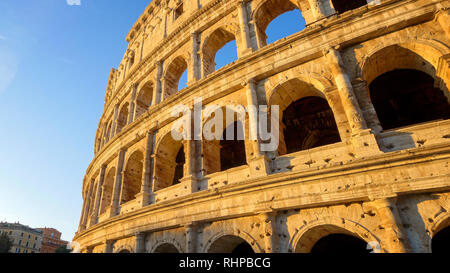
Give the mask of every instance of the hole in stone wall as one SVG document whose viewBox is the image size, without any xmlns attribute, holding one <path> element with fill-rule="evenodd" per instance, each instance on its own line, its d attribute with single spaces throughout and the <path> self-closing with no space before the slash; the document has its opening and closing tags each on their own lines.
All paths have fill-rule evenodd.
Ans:
<svg viewBox="0 0 450 273">
<path fill-rule="evenodd" d="M 375 79 L 369 86 L 370 94 L 372 102 L 375 108 L 381 124 L 384 130 L 396 128 L 439 119 L 450 119 L 450 105 L 442 90 L 434 87 L 434 78 L 425 73 L 417 70 L 409 69 L 397 69 L 383 74 Z"/>
<path fill-rule="evenodd" d="M 285 126 L 284 137 L 287 153 L 291 153 L 340 142 L 341 140 L 337 126 L 334 117 L 333 113 L 326 100 L 319 97 L 306 97 L 293 102 L 283 113 L 283 123 Z"/>
<path fill-rule="evenodd" d="M 175 246 L 171 244 L 167 243 L 159 246 L 157 248 L 154 252 L 155 253 L 179 253 L 179 252 Z"/>
<path fill-rule="evenodd" d="M 243 127 L 241 121 L 237 121 L 225 128 L 222 138 L 220 142 L 220 154 L 221 172 L 235 167 L 241 166 L 246 164 L 245 141 L 243 140 L 239 140 L 238 136 L 243 136 Z M 234 130 L 234 135 L 233 140 L 227 140 L 227 130 Z"/>
<path fill-rule="evenodd" d="M 227 235 L 221 237 L 214 242 L 210 247 L 208 251 L 208 253 L 229 253 L 242 255 L 246 255 L 253 254 L 255 253 L 252 247 L 243 239 L 239 237 L 231 235 Z"/>
<path fill-rule="evenodd" d="M 186 160 L 185 159 L 184 147 L 182 146 L 179 151 L 177 155 L 175 163 L 176 163 L 174 174 L 173 185 L 179 184 L 180 183 L 180 179 L 184 177 L 184 165 Z"/>
</svg>

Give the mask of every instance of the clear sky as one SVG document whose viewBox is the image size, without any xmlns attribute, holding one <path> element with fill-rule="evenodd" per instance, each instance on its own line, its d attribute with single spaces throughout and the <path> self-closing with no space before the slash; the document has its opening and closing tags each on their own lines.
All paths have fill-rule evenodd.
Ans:
<svg viewBox="0 0 450 273">
<path fill-rule="evenodd" d="M 52 227 L 62 231 L 64 240 L 71 241 L 78 226 L 82 204 L 81 187 L 84 174 L 93 156 L 95 134 L 104 104 L 104 95 L 110 69 L 119 65 L 127 46 L 125 36 L 151 0 L 81 0 L 81 5 L 68 5 L 66 0 L 0 0 L 0 217 L 0 221 L 17 222 L 33 227 Z M 298 31 L 305 25 L 298 11 L 285 14 L 268 27 L 267 33 L 271 42 Z M 236 58 L 236 50 L 232 43 L 218 53 L 217 66 L 222 66 Z"/>
</svg>

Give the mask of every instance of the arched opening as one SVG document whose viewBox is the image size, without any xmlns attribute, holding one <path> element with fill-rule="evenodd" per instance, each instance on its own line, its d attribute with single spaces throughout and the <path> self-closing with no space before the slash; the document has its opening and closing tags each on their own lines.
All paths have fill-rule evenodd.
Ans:
<svg viewBox="0 0 450 273">
<path fill-rule="evenodd" d="M 142 152 L 136 150 L 130 157 L 126 165 L 124 174 L 123 179 L 123 184 L 121 196 L 121 205 L 128 202 L 134 200 L 136 195 L 140 192 L 141 188 L 141 184 L 143 171 L 143 161 L 144 157 Z"/>
<path fill-rule="evenodd" d="M 282 122 L 285 128 L 284 131 L 284 138 L 287 154 L 340 142 L 341 140 L 337 126 L 334 117 L 333 113 L 326 100 L 320 97 L 315 96 L 300 99 L 294 102 L 284 110 Z"/>
<path fill-rule="evenodd" d="M 367 0 L 332 0 L 332 3 L 334 8 L 336 12 L 340 14 L 345 12 L 348 11 L 367 5 Z"/>
<path fill-rule="evenodd" d="M 166 73 L 164 85 L 165 85 L 165 98 L 166 98 L 178 92 L 179 90 L 180 80 L 185 72 L 187 72 L 187 63 L 184 58 L 180 57 L 176 57 L 168 67 Z M 187 79 L 187 74 L 186 77 Z"/>
<path fill-rule="evenodd" d="M 156 153 L 155 187 L 155 191 L 156 191 L 178 184 L 180 178 L 182 178 L 184 174 L 184 167 L 181 166 L 182 162 L 185 162 L 183 144 L 181 141 L 174 140 L 170 132 L 163 137 L 158 146 Z"/>
<path fill-rule="evenodd" d="M 109 142 L 110 137 L 111 137 L 112 121 L 110 121 L 107 127 L 107 129 L 104 135 L 104 143 L 105 145 L 108 141 Z"/>
<path fill-rule="evenodd" d="M 342 141 L 341 139 L 334 113 L 321 91 L 313 79 L 302 79 L 294 78 L 283 83 L 275 88 L 269 96 L 269 104 L 271 107 L 278 104 L 280 112 L 279 146 L 277 151 L 278 155 L 283 155 L 309 149 L 331 144 Z"/>
<path fill-rule="evenodd" d="M 181 180 L 184 176 L 184 167 L 186 159 L 185 158 L 184 148 L 182 145 L 176 157 L 175 164 L 176 162 L 175 171 L 173 182 L 172 184 L 175 185 L 180 183 L 180 178 Z"/>
<path fill-rule="evenodd" d="M 109 206 L 111 205 L 115 179 L 115 174 L 116 170 L 115 168 L 111 168 L 106 175 L 102 190 L 102 197 L 100 210 L 100 214 L 101 214 L 105 213 Z"/>
<path fill-rule="evenodd" d="M 306 28 L 306 24 L 305 20 L 302 15 L 299 9 L 295 9 L 284 13 L 274 19 L 268 26 L 265 32 L 267 37 L 266 44 L 270 44 L 301 31 Z"/>
<path fill-rule="evenodd" d="M 253 249 L 250 244 L 243 239 L 237 236 L 230 235 L 226 235 L 221 237 L 214 242 L 212 244 L 209 248 L 208 253 L 227 253 L 243 255 L 249 255 L 255 253 Z"/>
<path fill-rule="evenodd" d="M 179 253 L 178 249 L 173 245 L 169 243 L 166 243 L 159 246 L 155 249 L 154 253 L 167 253 L 172 254 Z"/>
<path fill-rule="evenodd" d="M 220 141 L 220 161 L 221 171 L 224 171 L 233 168 L 241 166 L 246 164 L 246 157 L 245 142 L 242 138 L 244 135 L 244 129 L 242 124 L 239 120 L 230 125 L 224 130 L 222 138 Z M 231 139 L 227 138 L 227 132 L 233 129 L 234 135 Z"/>
<path fill-rule="evenodd" d="M 203 73 L 204 77 L 210 74 L 216 70 L 236 60 L 237 58 L 237 49 L 236 45 L 235 36 L 232 31 L 228 30 L 222 27 L 214 31 L 206 40 L 205 44 L 203 48 Z"/>
<path fill-rule="evenodd" d="M 131 252 L 129 250 L 125 249 L 123 250 L 122 250 L 118 253 L 121 254 L 130 254 Z"/>
<path fill-rule="evenodd" d="M 151 82 L 147 82 L 141 89 L 138 94 L 136 100 L 136 106 L 135 119 L 139 118 L 143 113 L 145 113 L 152 104 L 153 92 L 153 83 Z"/>
<path fill-rule="evenodd" d="M 325 253 L 342 254 L 342 253 L 349 254 L 361 254 L 368 253 L 372 252 L 372 249 L 367 247 L 369 245 L 365 241 L 353 236 L 345 234 L 331 234 L 322 238 L 316 242 L 311 251 L 311 253 L 320 253 L 327 254 Z"/>
<path fill-rule="evenodd" d="M 117 121 L 117 133 L 121 132 L 122 129 L 126 126 L 128 122 L 129 112 L 129 104 L 127 101 L 122 107 L 119 113 L 119 115 Z"/>
<path fill-rule="evenodd" d="M 431 245 L 432 251 L 432 253 L 437 253 L 448 254 L 448 247 L 450 243 L 450 226 L 447 226 L 441 230 L 433 236 Z"/>
<path fill-rule="evenodd" d="M 364 240 L 356 233 L 339 226 L 331 224 L 325 224 L 310 228 L 304 233 L 300 237 L 295 246 L 295 253 L 369 253 L 373 251 L 371 247 L 368 247 L 368 243 Z M 368 239 L 368 241 L 374 241 L 374 239 Z"/>
<path fill-rule="evenodd" d="M 442 119 L 450 119 L 450 105 L 447 98 L 442 90 L 434 86 L 434 78 L 424 72 L 412 69 L 397 69 L 384 73 L 373 80 L 369 86 L 370 94 L 371 99 L 376 111 L 380 122 L 384 130 L 407 126 L 419 123 Z"/>
<path fill-rule="evenodd" d="M 258 9 L 255 14 L 256 29 L 259 40 L 260 46 L 264 46 L 271 42 L 275 41 L 304 29 L 306 24 L 299 7 L 297 6 L 297 2 L 286 0 L 268 0 L 260 7 Z M 270 30 L 270 34 L 275 36 L 268 41 L 268 37 L 267 28 L 272 21 L 284 13 L 287 15 L 279 18 L 279 22 L 274 24 L 274 25 Z M 297 10 L 293 13 L 287 13 L 287 12 Z M 281 33 L 287 36 L 278 35 Z M 294 16 L 299 16 L 299 18 L 294 18 Z M 275 26 L 279 30 L 274 30 Z"/>
</svg>

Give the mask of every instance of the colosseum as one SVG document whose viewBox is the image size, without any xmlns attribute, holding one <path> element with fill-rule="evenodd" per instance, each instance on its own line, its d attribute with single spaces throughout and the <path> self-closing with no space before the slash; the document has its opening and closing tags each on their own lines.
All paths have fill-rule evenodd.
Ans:
<svg viewBox="0 0 450 273">
<path fill-rule="evenodd" d="M 79 227 L 74 239 L 85 253 L 296 253 L 344 251 L 393 253 L 441 251 L 450 234 L 450 46 L 450 2 L 446 0 L 194 0 L 153 0 L 136 22 L 127 36 L 128 47 L 118 69 L 111 69 L 106 91 L 104 108 L 95 137 L 95 155 L 86 172 L 82 188 L 83 205 Z M 233 112 L 236 105 L 257 109 L 222 119 L 222 136 L 235 127 L 246 133 L 244 140 L 186 138 L 178 140 L 172 136 L 172 127 L 183 118 L 172 113 L 177 105 L 184 105 L 193 114 L 197 109 L 196 98 L 201 98 L 200 123 L 204 125 L 211 119 L 203 110 L 210 105 Z M 271 43 L 267 41 L 266 30 L 270 23 L 283 14 L 297 9 L 307 24 L 302 30 Z M 261 148 L 269 139 L 249 137 L 251 129 L 261 122 L 261 108 L 271 122 L 277 105 L 280 117 L 269 125 L 278 125 L 278 148 L 268 151 Z M 216 53 L 232 40 L 236 43 L 238 59 L 219 69 L 214 68 Z M 179 88 L 180 78 L 187 71 L 187 87 Z M 198 114 L 187 115 L 195 122 Z"/>
</svg>

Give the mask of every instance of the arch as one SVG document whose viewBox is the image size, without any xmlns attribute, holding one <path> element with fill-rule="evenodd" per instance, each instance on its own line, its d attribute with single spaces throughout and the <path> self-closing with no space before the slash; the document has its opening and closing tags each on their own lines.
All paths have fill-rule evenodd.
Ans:
<svg viewBox="0 0 450 273">
<path fill-rule="evenodd" d="M 367 5 L 367 0 L 354 0 L 350 1 L 346 0 L 331 0 L 333 6 L 336 12 L 340 14 L 351 10 L 356 9 L 363 6 Z"/>
<path fill-rule="evenodd" d="M 174 254 L 177 253 L 181 253 L 181 252 L 177 246 L 171 243 L 159 243 L 161 244 L 157 245 L 151 253 L 170 253 Z"/>
<path fill-rule="evenodd" d="M 112 202 L 112 197 L 114 188 L 115 180 L 116 168 L 114 167 L 107 171 L 104 182 L 102 192 L 102 197 L 100 210 L 100 214 L 101 214 L 105 213 Z"/>
<path fill-rule="evenodd" d="M 165 73 L 164 82 L 164 97 L 166 98 L 178 92 L 178 90 L 180 79 L 184 72 L 187 70 L 188 66 L 187 61 L 182 56 L 178 56 L 169 64 Z"/>
<path fill-rule="evenodd" d="M 156 164 L 155 175 L 154 190 L 156 191 L 172 186 L 174 182 L 176 166 L 176 159 L 183 145 L 182 141 L 178 141 L 173 138 L 170 131 L 163 136 L 159 142 L 156 147 Z"/>
<path fill-rule="evenodd" d="M 270 23 L 275 19 L 284 13 L 297 9 L 301 11 L 302 10 L 297 1 L 283 0 L 266 0 L 256 7 L 253 16 L 255 22 L 256 27 L 257 37 L 259 37 L 259 42 L 261 48 L 267 44 L 267 38 L 266 30 Z"/>
<path fill-rule="evenodd" d="M 229 169 L 247 164 L 248 123 L 248 116 L 244 108 L 234 107 L 231 102 L 225 102 L 230 105 L 224 106 L 215 105 L 215 111 L 221 111 L 222 115 L 222 122 L 216 119 L 216 112 L 204 113 L 203 127 L 204 139 L 202 142 L 203 166 L 206 174 L 210 174 L 218 172 L 225 171 Z M 213 136 L 206 136 L 209 132 Z"/>
<path fill-rule="evenodd" d="M 372 252 L 372 249 L 368 248 L 368 244 L 363 240 L 353 235 L 346 234 L 342 233 L 334 233 L 325 236 L 320 239 L 316 242 L 311 250 L 311 253 L 325 253 L 343 254 L 341 253 L 350 254 L 361 254 L 368 253 Z"/>
<path fill-rule="evenodd" d="M 298 229 L 290 241 L 289 252 L 302 253 L 309 253 L 320 239 L 332 234 L 342 234 L 352 236 L 360 239 L 373 246 L 378 245 L 379 247 L 378 251 L 383 249 L 380 240 L 367 229 L 355 222 L 346 219 L 333 216 L 329 216 L 318 220 L 310 222 Z"/>
<path fill-rule="evenodd" d="M 280 129 L 279 136 L 280 142 L 278 150 L 278 155 L 282 155 L 313 148 L 335 143 L 342 141 L 337 125 L 335 117 L 335 111 L 329 103 L 324 94 L 316 86 L 318 82 L 314 85 L 312 80 L 304 81 L 299 78 L 295 78 L 279 83 L 269 95 L 269 106 L 279 105 L 280 115 Z"/>
<path fill-rule="evenodd" d="M 123 128 L 128 124 L 129 110 L 129 104 L 127 101 L 121 108 L 119 112 L 119 115 L 117 121 L 117 130 L 116 128 L 117 133 L 120 133 Z"/>
<path fill-rule="evenodd" d="M 108 124 L 106 133 L 104 137 L 105 141 L 105 145 L 108 141 L 109 142 L 111 136 L 112 124 L 112 119 Z"/>
<path fill-rule="evenodd" d="M 427 228 L 427 230 L 429 234 L 429 252 L 432 253 L 434 249 L 433 248 L 433 244 L 436 248 L 436 243 L 439 244 L 443 241 L 448 239 L 448 237 L 444 235 L 443 237 L 437 235 L 442 234 L 444 234 L 440 232 L 443 231 L 446 235 L 449 232 L 444 230 L 449 229 L 450 225 L 450 212 L 440 214 L 437 218 L 432 219 L 432 225 Z M 438 247 L 440 251 L 440 245 L 437 246 Z"/>
<path fill-rule="evenodd" d="M 124 245 L 119 247 L 115 250 L 115 253 L 122 254 L 127 254 L 134 253 L 134 251 L 132 247 L 128 245 Z"/>
<path fill-rule="evenodd" d="M 227 25 L 228 26 L 223 26 L 218 28 L 211 33 L 206 39 L 203 45 L 202 50 L 202 68 L 203 76 L 205 77 L 210 74 L 216 70 L 216 55 L 219 50 L 229 43 L 236 40 L 235 31 L 231 26 Z M 231 63 L 233 60 L 230 60 Z"/>
<path fill-rule="evenodd" d="M 125 169 L 123 177 L 123 184 L 121 194 L 121 204 L 134 200 L 136 195 L 140 192 L 141 188 L 141 184 L 143 175 L 143 165 L 144 157 L 144 153 L 138 150 L 132 153 L 125 165 Z"/>
<path fill-rule="evenodd" d="M 205 245 L 202 252 L 205 253 L 232 253 L 234 249 L 244 243 L 252 248 L 253 253 L 262 253 L 263 249 L 248 233 L 235 229 L 227 229 L 217 234 L 216 234 L 209 239 Z"/>
<path fill-rule="evenodd" d="M 374 79 L 369 86 L 370 97 L 378 116 L 380 123 L 384 130 L 392 129 L 440 119 L 450 119 L 450 105 L 444 93 L 441 89 L 435 87 L 435 79 L 425 72 L 413 69 L 397 69 L 385 73 Z"/>
<path fill-rule="evenodd" d="M 135 107 L 136 107 L 135 114 L 135 119 L 139 118 L 142 114 L 146 112 L 152 104 L 153 94 L 154 87 L 153 82 L 149 81 L 150 82 L 147 82 L 140 88 L 136 98 L 136 102 Z"/>
</svg>

